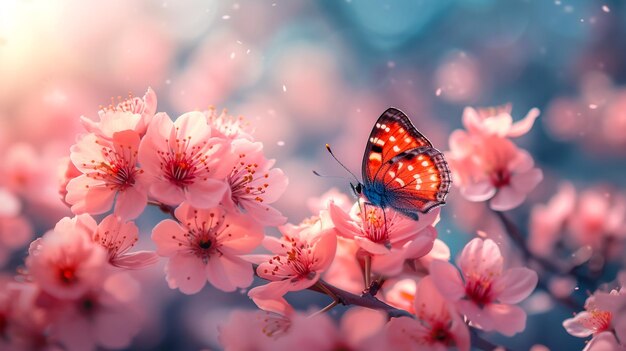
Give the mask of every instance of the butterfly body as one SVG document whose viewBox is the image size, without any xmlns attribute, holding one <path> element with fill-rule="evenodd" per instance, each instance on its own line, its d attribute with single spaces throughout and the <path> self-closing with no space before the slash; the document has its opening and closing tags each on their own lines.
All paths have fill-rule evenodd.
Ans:
<svg viewBox="0 0 626 351">
<path fill-rule="evenodd" d="M 451 184 L 449 169 L 442 153 L 433 147 L 429 140 L 419 132 L 404 113 L 394 108 L 388 108 L 379 118 L 375 124 L 369 137 L 363 159 L 362 166 L 363 183 L 353 185 L 353 189 L 357 195 L 363 195 L 369 204 L 383 208 L 389 207 L 415 220 L 418 220 L 418 213 L 425 213 L 438 206 L 443 205 Z"/>
</svg>

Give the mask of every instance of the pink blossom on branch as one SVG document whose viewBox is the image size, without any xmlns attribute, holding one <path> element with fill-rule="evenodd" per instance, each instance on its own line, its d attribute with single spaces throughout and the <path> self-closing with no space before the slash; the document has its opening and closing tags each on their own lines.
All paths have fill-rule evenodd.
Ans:
<svg viewBox="0 0 626 351">
<path fill-rule="evenodd" d="M 491 209 L 498 211 L 504 211 L 512 209 L 520 205 L 525 199 L 527 194 L 534 189 L 543 178 L 542 170 L 534 167 L 534 162 L 532 156 L 524 150 L 518 149 L 510 140 L 493 136 L 478 136 L 469 134 L 463 131 L 457 130 L 450 137 L 450 150 L 447 154 L 455 185 L 459 187 L 463 196 L 468 200 L 477 202 L 488 201 Z"/>
<path fill-rule="evenodd" d="M 224 181 L 225 176 L 232 170 L 232 163 L 227 153 L 228 147 L 225 140 L 213 137 L 205 116 L 200 112 L 190 112 L 181 116 L 174 122 L 164 113 L 157 114 L 153 119 L 139 147 L 139 160 L 150 179 L 150 195 L 159 201 L 171 205 L 178 205 L 184 201 L 197 208 L 209 208 L 217 206 L 227 190 L 227 185 Z"/>
<path fill-rule="evenodd" d="M 263 242 L 263 246 L 270 251 L 272 255 L 261 255 L 253 256 L 249 258 L 259 264 L 256 271 L 258 276 L 269 281 L 267 284 L 253 288 L 249 291 L 248 295 L 261 309 L 286 315 L 291 312 L 292 308 L 283 297 L 287 292 L 303 290 L 312 286 L 319 280 L 320 276 L 332 263 L 336 251 L 337 241 L 335 229 L 323 226 L 321 219 L 313 222 L 296 226 L 290 224 L 279 227 L 282 234 L 281 238 L 266 236 Z"/>
<path fill-rule="evenodd" d="M 405 260 L 419 258 L 425 255 L 432 249 L 434 241 L 437 235 L 434 225 L 438 222 L 440 210 L 436 209 L 426 214 L 420 216 L 419 222 L 414 221 L 390 209 L 383 210 L 377 207 L 357 202 L 353 206 L 349 214 L 331 202 L 329 206 L 329 212 L 338 234 L 347 239 L 353 240 L 359 247 L 361 253 L 372 257 L 372 268 L 374 272 L 391 276 L 397 274 L 401 271 Z"/>
<path fill-rule="evenodd" d="M 104 249 L 92 241 L 91 235 L 95 227 L 95 222 L 89 215 L 82 215 L 72 218 L 64 218 L 58 222 L 53 230 L 31 243 L 26 263 L 28 274 L 34 282 L 38 284 L 42 290 L 60 299 L 76 298 L 99 284 L 105 272 L 106 262 L 106 253 Z"/>
<path fill-rule="evenodd" d="M 85 351 L 96 350 L 97 346 L 113 349 L 119 349 L 127 347 L 131 344 L 132 338 L 141 330 L 141 314 L 137 307 L 138 289 L 128 295 L 128 286 L 137 284 L 130 276 L 123 274 L 114 274 L 109 276 L 97 287 L 72 300 L 58 301 L 49 301 L 50 308 L 54 313 L 49 332 L 51 338 L 64 345 L 65 349 L 69 351 Z"/>
<path fill-rule="evenodd" d="M 289 181 L 281 169 L 273 168 L 275 161 L 265 159 L 263 152 L 263 144 L 259 142 L 252 142 L 246 139 L 241 138 L 232 141 L 230 153 L 238 157 L 226 179 L 229 187 L 224 199 L 224 204 L 233 208 L 241 208 L 248 215 L 258 222 L 265 225 L 281 225 L 287 220 L 280 212 L 269 205 L 277 201 L 284 192 Z"/>
<path fill-rule="evenodd" d="M 126 269 L 139 269 L 156 263 L 158 259 L 156 253 L 149 251 L 144 251 L 128 252 L 138 240 L 138 227 L 132 222 L 124 222 L 118 217 L 114 215 L 109 215 L 102 220 L 92 235 L 93 240 L 107 250 L 109 263 L 114 266 Z"/>
<path fill-rule="evenodd" d="M 402 317 L 391 319 L 387 324 L 383 334 L 388 349 L 417 350 L 442 350 L 454 347 L 461 351 L 470 351 L 470 334 L 467 326 L 456 311 L 454 305 L 444 299 L 435 286 L 432 277 L 428 276 L 419 281 L 413 302 L 413 308 L 416 318 Z"/>
<path fill-rule="evenodd" d="M 137 160 L 140 137 L 136 132 L 129 130 L 114 133 L 110 141 L 99 137 L 95 134 L 84 135 L 71 149 L 71 160 L 82 175 L 69 180 L 67 188 L 66 202 L 72 205 L 72 211 L 77 214 L 87 213 L 92 214 L 99 214 L 109 211 L 115 200 L 115 207 L 114 211 L 118 216 L 128 219 L 136 218 L 145 208 L 147 200 L 147 178 L 143 170 L 137 164 Z"/>
<path fill-rule="evenodd" d="M 146 132 L 147 128 L 156 112 L 157 104 L 157 97 L 154 91 L 150 87 L 142 98 L 130 96 L 126 99 L 102 109 L 98 113 L 99 121 L 95 122 L 85 117 L 81 117 L 81 121 L 86 130 L 90 133 L 94 133 L 100 137 L 107 139 L 112 138 L 114 133 L 125 130 L 132 130 L 143 136 Z"/>
<path fill-rule="evenodd" d="M 527 268 L 519 267 L 504 270 L 504 259 L 497 244 L 490 239 L 475 238 L 466 245 L 457 261 L 463 275 L 449 262 L 436 260 L 431 263 L 430 271 L 434 284 L 440 292 L 447 300 L 455 303 L 459 312 L 463 314 L 477 327 L 487 331 L 495 330 L 507 336 L 511 336 L 524 330 L 526 322 L 526 314 L 523 309 L 515 305 L 530 295 L 535 288 L 538 281 L 537 273 Z"/>
<path fill-rule="evenodd" d="M 252 265 L 240 257 L 251 252 L 260 244 L 263 237 L 262 228 L 244 216 L 228 212 L 219 207 L 208 209 L 195 209 L 188 203 L 184 203 L 176 209 L 175 214 L 178 221 L 167 219 L 160 222 L 152 231 L 152 238 L 157 246 L 157 254 L 169 258 L 166 268 L 166 278 L 170 288 L 177 288 L 185 294 L 194 294 L 200 291 L 208 280 L 210 284 L 223 291 L 233 291 L 237 288 L 244 288 L 249 286 L 253 279 L 253 272 Z"/>
<path fill-rule="evenodd" d="M 572 318 L 567 319 L 563 322 L 563 326 L 569 334 L 582 338 L 593 336 L 585 348 L 585 351 L 602 350 L 626 350 L 626 312 L 626 279 L 622 280 L 620 288 L 611 290 L 610 292 L 598 290 L 585 301 L 585 311 L 579 312 Z"/>
<path fill-rule="evenodd" d="M 511 115 L 512 107 L 511 103 L 501 106 L 475 109 L 471 107 L 466 107 L 463 113 L 463 124 L 470 133 L 480 135 L 492 135 L 500 137 L 519 137 L 529 132 L 533 125 L 535 120 L 541 112 L 536 108 L 531 109 L 523 119 L 514 123 Z"/>
</svg>

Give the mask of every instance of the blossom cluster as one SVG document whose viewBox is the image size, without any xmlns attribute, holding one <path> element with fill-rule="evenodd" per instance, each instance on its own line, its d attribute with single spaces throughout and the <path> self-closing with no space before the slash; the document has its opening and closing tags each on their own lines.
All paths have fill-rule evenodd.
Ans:
<svg viewBox="0 0 626 351">
<path fill-rule="evenodd" d="M 157 95 L 150 88 L 142 98 L 130 96 L 100 110 L 96 118 L 81 117 L 84 132 L 78 136 L 61 168 L 59 184 L 60 201 L 71 210 L 72 216 L 60 219 L 53 228 L 31 242 L 23 265 L 15 278 L 0 282 L 0 350 L 127 348 L 141 330 L 147 318 L 142 307 L 142 283 L 135 273 L 163 261 L 166 285 L 186 295 L 197 294 L 208 285 L 224 292 L 243 291 L 260 310 L 235 310 L 218 326 L 220 345 L 227 350 L 332 350 L 343 349 L 462 350 L 496 348 L 483 338 L 493 332 L 510 337 L 526 330 L 527 312 L 520 304 L 538 290 L 580 312 L 562 324 L 575 337 L 593 337 L 586 350 L 626 349 L 626 276 L 622 273 L 612 289 L 597 284 L 583 306 L 571 300 L 573 286 L 604 274 L 609 261 L 617 260 L 626 235 L 626 197 L 599 187 L 577 193 L 572 183 L 563 183 L 556 195 L 546 204 L 535 205 L 530 212 L 528 239 L 503 212 L 519 207 L 544 177 L 529 152 L 518 147 L 512 140 L 529 132 L 540 112 L 533 108 L 523 120 L 513 123 L 510 105 L 485 109 L 466 108 L 463 115 L 464 130 L 453 131 L 446 156 L 456 186 L 464 198 L 485 207 L 483 218 L 497 218 L 509 238 L 479 230 L 456 255 L 439 234 L 445 208 L 437 207 L 414 219 L 389 207 L 377 207 L 361 194 L 355 201 L 335 188 L 306 202 L 311 216 L 293 224 L 273 206 L 287 189 L 288 178 L 264 153 L 263 143 L 255 140 L 253 128 L 244 120 L 213 109 L 187 112 L 174 119 L 164 112 L 157 112 Z M 31 167 L 34 151 L 15 144 L 3 166 L 0 187 L 0 250 L 11 251 L 26 245 L 35 231 L 22 212 L 22 201 L 36 201 L 37 167 Z M 288 300 L 288 295 L 308 289 L 329 297 L 329 305 L 318 311 L 314 306 L 304 311 Z M 163 217 L 143 236 L 136 222 L 150 205 Z M 350 306 L 337 323 L 327 312 L 338 305 Z M 151 238 L 155 251 L 143 249 L 142 237 Z"/>
</svg>

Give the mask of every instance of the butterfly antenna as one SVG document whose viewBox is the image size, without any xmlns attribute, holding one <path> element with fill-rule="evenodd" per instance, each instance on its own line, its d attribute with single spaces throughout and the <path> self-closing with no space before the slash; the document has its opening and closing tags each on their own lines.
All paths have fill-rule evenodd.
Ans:
<svg viewBox="0 0 626 351">
<path fill-rule="evenodd" d="M 352 172 L 336 157 L 331 149 L 329 144 L 327 144 L 325 145 L 327 150 L 330 154 L 335 160 L 340 165 L 350 174 L 353 176 L 357 183 L 360 183 L 358 179 L 354 173 Z M 315 170 L 314 173 L 316 173 Z"/>
</svg>

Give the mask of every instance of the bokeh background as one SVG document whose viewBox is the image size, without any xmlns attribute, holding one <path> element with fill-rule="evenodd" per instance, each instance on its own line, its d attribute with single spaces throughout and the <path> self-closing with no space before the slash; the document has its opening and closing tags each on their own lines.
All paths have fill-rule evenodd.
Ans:
<svg viewBox="0 0 626 351">
<path fill-rule="evenodd" d="M 58 185 L 54 182 L 59 157 L 66 156 L 80 129 L 79 115 L 96 117 L 98 108 L 130 93 L 140 97 L 150 85 L 158 95 L 158 110 L 175 116 L 192 109 L 227 108 L 231 114 L 245 116 L 256 131 L 256 137 L 290 178 L 290 187 L 276 206 L 295 223 L 310 215 L 306 202 L 334 186 L 348 193 L 350 176 L 327 154 L 323 144 L 330 143 L 338 157 L 358 176 L 367 135 L 377 117 L 390 105 L 403 109 L 440 150 L 446 150 L 449 133 L 460 126 L 464 106 L 490 106 L 512 102 L 514 119 L 522 118 L 532 106 L 543 111 L 531 133 L 517 142 L 532 153 L 546 178 L 530 197 L 529 202 L 546 202 L 563 178 L 583 187 L 600 183 L 623 188 L 626 161 L 626 3 L 619 0 L 342 0 L 156 1 L 0 0 L 0 166 L 6 181 L 24 185 L 23 209 L 33 234 L 21 244 L 4 245 L 0 251 L 7 276 L 20 267 L 29 241 L 48 230 L 59 218 L 70 213 L 58 199 Z M 161 265 L 140 273 L 147 323 L 131 349 L 216 349 L 216 327 L 234 307 L 253 308 L 245 293 L 226 294 L 207 287 L 199 294 L 189 297 L 167 288 Z M 530 312 L 527 331 L 511 339 L 486 336 L 516 349 L 526 349 L 537 343 L 555 349 L 582 349 L 584 342 L 566 334 L 560 322 L 571 315 L 571 309 L 549 304 L 539 293 L 525 304 Z M 485 223 L 479 211 L 467 211 L 453 191 L 438 228 L 440 235 L 456 253 L 477 229 L 502 230 L 492 223 Z M 151 210 L 138 220 L 143 234 L 139 245 L 150 249 L 149 231 L 163 215 Z M 300 309 L 325 302 L 312 292 L 290 298 Z M 530 208 L 515 210 L 515 220 L 524 227 Z M 312 169 L 348 179 L 314 177 Z M 581 302 L 587 295 L 584 286 L 573 293 Z M 0 226 L 0 236 L 6 236 L 7 227 Z"/>
</svg>

